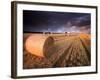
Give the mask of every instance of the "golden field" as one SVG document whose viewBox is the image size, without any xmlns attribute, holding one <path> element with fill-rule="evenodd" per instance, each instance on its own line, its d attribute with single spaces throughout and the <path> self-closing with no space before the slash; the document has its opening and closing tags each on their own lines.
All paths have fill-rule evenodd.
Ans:
<svg viewBox="0 0 100 80">
<path fill-rule="evenodd" d="M 91 39 L 90 34 L 76 33 L 71 33 L 55 34 L 44 34 L 40 33 L 42 34 L 34 33 L 24 33 L 23 40 L 23 67 L 24 69 L 41 68 L 46 68 L 63 67 L 67 67 L 84 66 L 90 66 L 91 64 Z"/>
</svg>

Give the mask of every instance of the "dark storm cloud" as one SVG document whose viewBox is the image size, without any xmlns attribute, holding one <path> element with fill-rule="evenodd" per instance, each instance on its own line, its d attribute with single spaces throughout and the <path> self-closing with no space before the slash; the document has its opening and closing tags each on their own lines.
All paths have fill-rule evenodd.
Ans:
<svg viewBox="0 0 100 80">
<path fill-rule="evenodd" d="M 86 25 L 90 25 L 91 23 L 90 14 L 86 13 L 76 13 L 60 12 L 54 12 L 38 11 L 30 11 L 24 10 L 23 13 L 23 26 L 24 32 L 41 32 L 45 31 L 58 32 L 63 32 L 68 31 L 68 32 L 81 30 L 82 31 L 80 28 L 84 26 L 85 27 L 86 27 L 85 29 L 88 27 L 90 28 L 91 27 Z"/>
<path fill-rule="evenodd" d="M 79 26 L 83 26 L 92 24 L 91 23 L 91 16 L 89 15 L 85 15 L 87 16 L 83 16 L 73 19 L 72 21 L 72 25 Z"/>
</svg>

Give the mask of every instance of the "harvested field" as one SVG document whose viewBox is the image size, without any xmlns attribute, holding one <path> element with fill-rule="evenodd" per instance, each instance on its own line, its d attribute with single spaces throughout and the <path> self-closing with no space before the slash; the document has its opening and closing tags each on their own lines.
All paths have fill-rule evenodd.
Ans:
<svg viewBox="0 0 100 80">
<path fill-rule="evenodd" d="M 84 66 L 90 66 L 91 64 L 91 38 L 89 34 L 70 33 L 64 34 L 45 34 L 29 33 L 24 33 L 23 40 L 24 40 L 23 51 L 23 67 L 24 69 L 41 68 L 46 68 L 63 67 L 67 67 Z M 30 38 L 30 35 L 32 37 L 31 42 L 30 44 L 30 41 L 27 43 L 32 45 L 30 46 L 32 47 L 28 47 L 30 48 L 28 49 L 26 44 L 28 39 Z"/>
</svg>

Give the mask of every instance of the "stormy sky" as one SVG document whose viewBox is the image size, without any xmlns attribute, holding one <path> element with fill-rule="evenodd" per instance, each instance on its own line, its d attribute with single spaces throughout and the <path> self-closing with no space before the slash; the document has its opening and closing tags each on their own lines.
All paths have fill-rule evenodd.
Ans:
<svg viewBox="0 0 100 80">
<path fill-rule="evenodd" d="M 63 12 L 58 12 L 42 11 L 35 11 L 23 10 L 23 28 L 24 32 L 53 32 L 57 33 L 70 32 L 77 32 L 90 33 L 91 23 L 91 14 L 87 13 L 79 13 Z"/>
</svg>

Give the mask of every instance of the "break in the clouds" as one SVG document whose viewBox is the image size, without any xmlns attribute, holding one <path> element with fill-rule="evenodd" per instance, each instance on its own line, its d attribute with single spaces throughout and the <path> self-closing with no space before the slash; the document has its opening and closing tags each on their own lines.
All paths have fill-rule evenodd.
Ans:
<svg viewBox="0 0 100 80">
<path fill-rule="evenodd" d="M 32 11 L 24 10 L 23 13 L 23 26 L 24 32 L 56 32 L 54 33 L 59 32 L 59 33 L 66 32 L 79 32 L 90 33 L 91 21 L 91 14 L 87 13 L 79 13 L 63 12 L 51 12 L 47 11 L 49 12 L 45 11 Z"/>
</svg>

